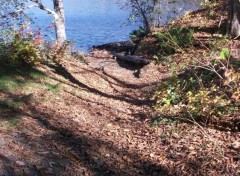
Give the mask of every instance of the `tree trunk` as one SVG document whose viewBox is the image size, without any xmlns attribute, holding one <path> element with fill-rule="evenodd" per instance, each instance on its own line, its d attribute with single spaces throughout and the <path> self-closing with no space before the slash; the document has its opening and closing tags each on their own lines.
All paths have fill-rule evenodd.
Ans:
<svg viewBox="0 0 240 176">
<path fill-rule="evenodd" d="M 151 18 L 150 20 L 147 15 L 148 12 L 145 10 L 144 9 L 144 5 L 143 5 L 138 1 L 140 0 L 134 0 L 133 2 L 136 6 L 136 8 L 140 14 L 142 18 L 144 27 L 145 28 L 147 33 L 149 34 L 153 32 L 153 24 L 151 24 L 152 20 L 151 22 Z"/>
<path fill-rule="evenodd" d="M 66 36 L 65 21 L 64 10 L 63 1 L 61 0 L 53 0 L 54 8 L 54 10 L 57 15 L 54 20 L 55 24 L 56 38 L 59 44 L 61 44 L 65 42 L 66 42 L 67 38 Z"/>
<path fill-rule="evenodd" d="M 240 4 L 239 0 L 229 0 L 229 4 L 230 6 L 229 11 L 230 9 L 229 14 L 229 28 L 228 30 L 230 34 L 234 37 L 236 37 L 240 36 Z"/>
</svg>

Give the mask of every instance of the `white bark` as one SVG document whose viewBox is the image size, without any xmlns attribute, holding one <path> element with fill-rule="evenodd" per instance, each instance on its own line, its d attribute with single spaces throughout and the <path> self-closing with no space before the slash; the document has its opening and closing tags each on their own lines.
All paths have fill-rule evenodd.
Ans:
<svg viewBox="0 0 240 176">
<path fill-rule="evenodd" d="M 55 21 L 55 26 L 57 41 L 61 44 L 65 42 L 66 42 L 67 39 L 66 34 L 65 23 L 64 8 L 62 0 L 53 0 L 54 4 L 54 10 L 58 16 L 57 20 L 56 18 Z"/>
<path fill-rule="evenodd" d="M 29 0 L 35 3 L 40 9 L 46 11 L 51 14 L 54 18 L 55 25 L 56 37 L 58 44 L 63 44 L 67 39 L 66 34 L 65 21 L 64 10 L 63 1 L 61 0 L 53 0 L 54 10 L 51 10 L 47 8 L 38 0 Z"/>
</svg>

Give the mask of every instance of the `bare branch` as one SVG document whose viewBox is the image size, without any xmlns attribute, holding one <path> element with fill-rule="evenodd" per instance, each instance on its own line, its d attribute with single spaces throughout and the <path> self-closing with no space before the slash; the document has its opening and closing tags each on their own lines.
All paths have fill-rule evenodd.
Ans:
<svg viewBox="0 0 240 176">
<path fill-rule="evenodd" d="M 51 14 L 52 16 L 53 14 L 54 19 L 58 19 L 59 17 L 57 13 L 53 10 L 51 10 L 47 8 L 38 0 L 29 0 L 35 4 L 33 4 L 28 6 L 24 8 L 17 10 L 13 12 L 11 12 L 5 15 L 0 16 L 2 18 L 6 18 L 8 16 L 18 15 L 29 9 L 34 7 L 38 7 L 38 8 L 47 12 Z"/>
<path fill-rule="evenodd" d="M 20 14 L 27 10 L 31 8 L 39 6 L 37 4 L 33 4 L 31 5 L 30 5 L 22 9 L 17 10 L 13 12 L 11 12 L 5 15 L 2 15 L 1 18 L 6 18 L 7 16 L 11 16 Z"/>
<path fill-rule="evenodd" d="M 53 14 L 54 19 L 58 19 L 59 17 L 59 15 L 53 10 L 51 10 L 47 8 L 38 0 L 29 0 L 32 1 L 34 3 L 35 3 L 36 6 L 40 8 L 40 9 L 45 11 L 51 14 L 52 16 Z"/>
</svg>

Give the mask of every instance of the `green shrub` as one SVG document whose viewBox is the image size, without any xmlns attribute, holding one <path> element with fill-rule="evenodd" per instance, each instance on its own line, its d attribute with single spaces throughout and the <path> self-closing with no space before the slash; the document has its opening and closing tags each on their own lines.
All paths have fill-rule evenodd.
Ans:
<svg viewBox="0 0 240 176">
<path fill-rule="evenodd" d="M 178 51 L 182 51 L 183 49 L 184 48 L 189 47 L 192 43 L 194 39 L 193 35 L 194 31 L 182 27 L 176 26 L 177 27 L 172 27 L 168 29 L 170 30 L 160 32 L 156 34 L 155 35 L 155 36 L 157 39 L 159 46 L 159 51 L 161 56 L 166 56 L 171 55 Z"/>
<path fill-rule="evenodd" d="M 1 46 L 3 47 L 1 57 L 8 61 L 23 65 L 34 65 L 38 63 L 39 63 L 40 57 L 40 53 L 39 51 L 34 44 L 33 39 L 34 38 L 27 37 L 25 38 L 21 37 L 19 31 L 17 34 L 16 32 L 12 41 Z"/>
<path fill-rule="evenodd" d="M 228 49 L 223 49 L 220 53 L 218 58 L 211 60 L 210 65 L 207 65 L 198 67 L 197 65 L 179 75 L 174 75 L 168 79 L 162 81 L 158 89 L 155 93 L 156 104 L 154 110 L 155 108 L 155 113 L 159 114 L 159 116 L 168 116 L 173 117 L 180 116 L 185 117 L 190 115 L 196 119 L 215 119 L 218 117 L 223 117 L 230 114 L 233 116 L 237 115 L 239 113 L 240 101 L 240 75 L 239 70 L 234 70 L 235 66 L 230 63 L 229 58 L 230 55 Z"/>
<path fill-rule="evenodd" d="M 135 42 L 136 42 L 140 40 L 147 35 L 147 34 L 146 30 L 142 27 L 140 25 L 139 29 L 135 30 L 132 31 L 129 35 L 132 41 Z"/>
<path fill-rule="evenodd" d="M 217 0 L 210 0 L 212 1 L 207 1 L 203 3 L 202 2 L 202 7 L 206 9 L 206 16 L 209 18 L 214 16 L 215 15 L 217 14 L 215 13 L 214 9 L 217 5 L 218 4 Z"/>
</svg>

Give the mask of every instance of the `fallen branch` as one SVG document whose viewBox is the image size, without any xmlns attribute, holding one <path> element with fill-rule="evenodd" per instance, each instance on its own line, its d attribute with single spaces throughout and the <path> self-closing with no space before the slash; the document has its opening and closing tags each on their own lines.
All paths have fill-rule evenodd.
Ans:
<svg viewBox="0 0 240 176">
<path fill-rule="evenodd" d="M 130 62 L 135 64 L 142 65 L 146 65 L 150 63 L 147 59 L 142 58 L 141 56 L 130 55 L 116 54 L 118 53 L 114 54 L 114 57 L 117 59 Z"/>
</svg>

